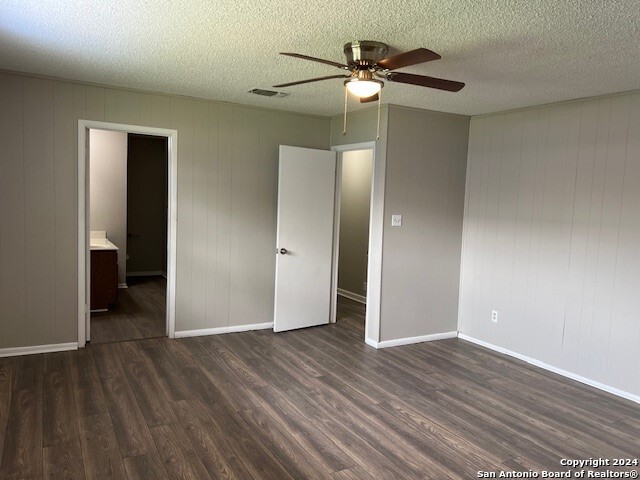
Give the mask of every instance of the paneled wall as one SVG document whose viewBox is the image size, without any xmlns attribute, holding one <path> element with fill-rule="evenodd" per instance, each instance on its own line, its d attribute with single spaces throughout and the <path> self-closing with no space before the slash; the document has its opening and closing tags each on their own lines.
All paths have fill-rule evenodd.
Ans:
<svg viewBox="0 0 640 480">
<path fill-rule="evenodd" d="M 0 348 L 77 341 L 77 119 L 85 119 L 178 129 L 177 331 L 268 322 L 272 322 L 278 145 L 283 144 L 315 148 L 329 148 L 329 119 L 198 100 L 182 97 L 140 93 L 2 73 L 0 77 L 0 280 Z"/>
<path fill-rule="evenodd" d="M 460 330 L 464 334 L 636 395 L 640 393 L 640 93 L 535 108 L 499 115 L 475 118 L 471 121 L 464 230 L 460 314 Z M 498 323 L 490 322 L 491 310 L 498 310 Z"/>
<path fill-rule="evenodd" d="M 373 241 L 369 254 L 374 260 L 380 256 L 383 262 L 369 274 L 370 287 L 373 282 L 371 274 L 378 275 L 381 283 L 379 298 L 371 307 L 379 309 L 379 324 L 368 324 L 367 337 L 376 341 L 389 341 L 457 331 L 460 261 L 469 122 L 469 117 L 445 114 L 391 105 L 382 110 L 380 139 L 377 143 L 374 164 L 374 186 L 372 235 Z M 347 137 L 341 136 L 342 117 L 332 117 L 332 145 L 355 143 L 374 140 L 376 129 L 376 109 L 367 109 L 349 116 Z M 402 227 L 391 227 L 391 214 L 403 214 Z"/>
</svg>

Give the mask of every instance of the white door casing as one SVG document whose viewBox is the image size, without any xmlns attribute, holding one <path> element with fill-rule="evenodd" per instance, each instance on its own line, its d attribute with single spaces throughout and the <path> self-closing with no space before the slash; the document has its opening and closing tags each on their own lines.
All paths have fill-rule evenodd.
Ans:
<svg viewBox="0 0 640 480">
<path fill-rule="evenodd" d="M 336 152 L 287 146 L 280 146 L 278 193 L 277 248 L 274 313 L 274 331 L 279 332 L 329 323 L 332 291 L 332 270 L 336 168 Z"/>
<path fill-rule="evenodd" d="M 177 244 L 177 148 L 178 134 L 177 130 L 79 119 L 78 124 L 78 196 L 77 200 L 78 212 L 78 347 L 82 349 L 90 338 L 90 315 L 89 311 L 90 295 L 90 261 L 89 238 L 89 159 L 88 130 L 92 128 L 98 129 L 168 137 L 169 160 L 168 183 L 168 199 L 169 205 L 167 223 L 167 278 L 166 313 L 166 334 L 170 339 L 175 337 Z"/>
</svg>

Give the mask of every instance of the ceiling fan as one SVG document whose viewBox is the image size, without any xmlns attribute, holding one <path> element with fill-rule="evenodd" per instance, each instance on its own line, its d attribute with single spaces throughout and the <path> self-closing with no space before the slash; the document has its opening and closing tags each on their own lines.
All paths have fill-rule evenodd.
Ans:
<svg viewBox="0 0 640 480">
<path fill-rule="evenodd" d="M 333 66 L 350 72 L 350 74 L 332 75 L 276 85 L 274 87 L 279 88 L 332 79 L 345 78 L 344 84 L 347 90 L 360 98 L 360 102 L 365 103 L 379 100 L 379 93 L 384 85 L 384 81 L 408 84 L 454 92 L 461 90 L 466 85 L 460 82 L 432 77 L 393 71 L 401 68 L 439 59 L 441 55 L 424 48 L 420 48 L 386 58 L 389 49 L 386 44 L 374 41 L 355 41 L 345 44 L 344 51 L 347 60 L 345 64 L 295 53 L 289 53 L 281 52 L 282 55 L 313 61 Z"/>
</svg>

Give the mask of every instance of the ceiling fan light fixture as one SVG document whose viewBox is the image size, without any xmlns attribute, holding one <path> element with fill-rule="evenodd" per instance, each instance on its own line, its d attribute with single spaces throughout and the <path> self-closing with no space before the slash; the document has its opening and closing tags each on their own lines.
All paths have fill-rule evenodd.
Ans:
<svg viewBox="0 0 640 480">
<path fill-rule="evenodd" d="M 367 98 L 379 93 L 381 89 L 384 85 L 382 81 L 377 80 L 373 79 L 366 79 L 352 78 L 345 81 L 346 89 L 351 93 L 360 98 Z"/>
</svg>

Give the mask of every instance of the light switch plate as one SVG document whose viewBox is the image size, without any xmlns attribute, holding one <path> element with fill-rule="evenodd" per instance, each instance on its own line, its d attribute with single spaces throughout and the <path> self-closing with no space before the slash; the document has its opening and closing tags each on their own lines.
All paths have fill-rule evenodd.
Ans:
<svg viewBox="0 0 640 480">
<path fill-rule="evenodd" d="M 397 214 L 393 214 L 395 215 L 392 215 L 391 224 L 392 227 L 398 227 L 402 225 L 402 215 Z"/>
</svg>

